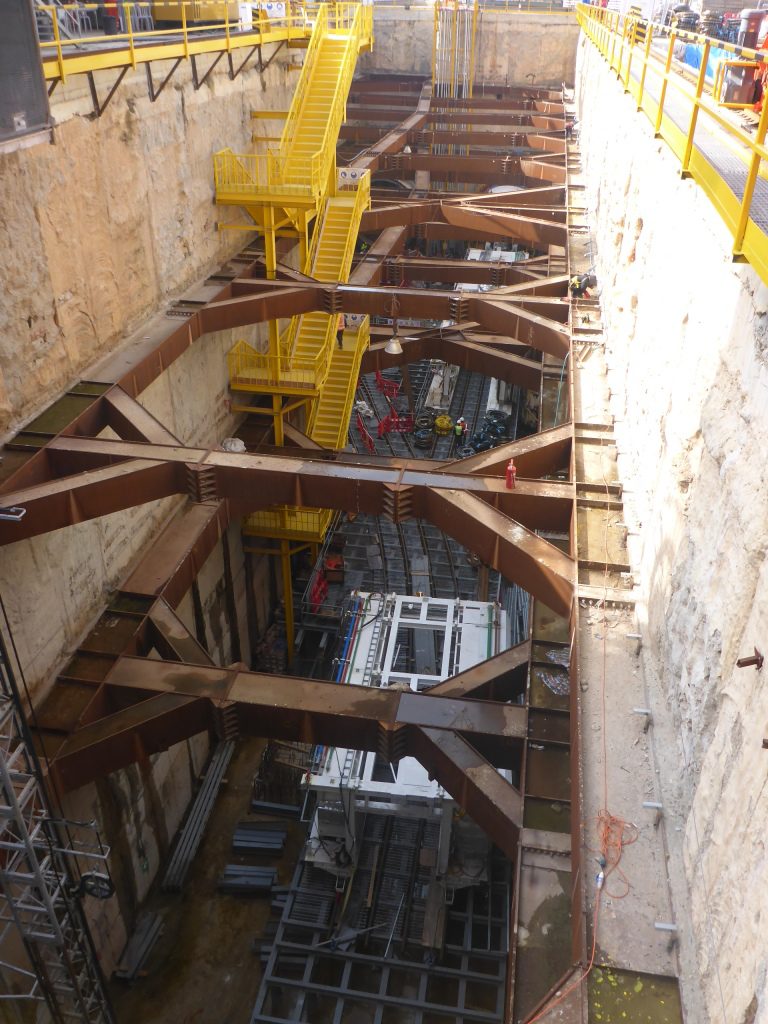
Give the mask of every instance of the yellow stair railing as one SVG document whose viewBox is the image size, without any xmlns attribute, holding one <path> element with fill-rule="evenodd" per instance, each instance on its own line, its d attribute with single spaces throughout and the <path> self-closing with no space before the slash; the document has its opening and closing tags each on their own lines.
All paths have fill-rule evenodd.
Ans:
<svg viewBox="0 0 768 1024">
<path fill-rule="evenodd" d="M 278 149 L 262 154 L 236 154 L 227 149 L 214 154 L 214 175 L 217 203 L 257 207 L 264 204 L 302 208 L 319 206 L 329 187 L 329 180 L 335 164 L 335 145 L 344 117 L 347 99 L 359 50 L 369 45 L 372 37 L 372 7 L 355 3 L 320 6 L 300 77 Z M 314 147 L 310 153 L 305 150 L 308 141 Z"/>
<path fill-rule="evenodd" d="M 313 440 L 328 448 L 338 450 L 345 447 L 346 443 L 362 357 L 370 342 L 370 318 L 365 316 L 355 335 L 355 343 L 351 349 L 347 349 L 345 336 L 345 348 L 334 352 L 328 377 L 320 396 L 314 405 L 310 418 L 308 433 Z"/>
</svg>

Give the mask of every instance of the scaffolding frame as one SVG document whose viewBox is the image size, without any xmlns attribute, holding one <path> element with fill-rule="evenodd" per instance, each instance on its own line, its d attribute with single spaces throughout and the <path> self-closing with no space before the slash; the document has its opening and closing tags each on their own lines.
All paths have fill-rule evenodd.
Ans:
<svg viewBox="0 0 768 1024">
<path fill-rule="evenodd" d="M 38 758 L 31 741 L 5 636 L 0 628 L 0 851 L 0 946 L 15 935 L 29 958 L 29 968 L 7 961 L 0 961 L 0 972 L 5 988 L 0 1001 L 16 1003 L 44 1002 L 55 1024 L 113 1024 L 114 1017 L 80 898 L 84 876 L 74 881 L 67 858 L 87 855 L 105 861 L 109 851 L 79 849 L 67 830 L 62 830 L 50 811 Z M 91 875 L 91 879 L 109 881 L 106 875 Z"/>
</svg>

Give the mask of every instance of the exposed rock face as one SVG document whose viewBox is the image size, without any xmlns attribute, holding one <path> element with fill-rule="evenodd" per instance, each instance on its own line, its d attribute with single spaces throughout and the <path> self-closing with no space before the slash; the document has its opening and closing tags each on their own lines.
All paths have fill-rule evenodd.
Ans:
<svg viewBox="0 0 768 1024">
<path fill-rule="evenodd" d="M 662 784 L 670 847 L 682 841 L 689 894 L 676 893 L 676 912 L 683 921 L 689 906 L 693 921 L 691 986 L 699 986 L 712 1021 L 768 1021 L 766 966 L 761 920 L 768 912 L 765 837 L 768 826 L 768 760 L 760 745 L 768 730 L 768 691 L 762 671 L 735 668 L 736 658 L 768 646 L 768 568 L 768 492 L 764 485 L 768 429 L 768 291 L 753 270 L 731 263 L 729 235 L 703 192 L 691 181 L 681 181 L 676 161 L 591 45 L 581 43 L 578 83 L 582 147 L 597 245 L 595 257 L 607 329 L 608 374 L 620 451 L 620 475 L 627 483 L 626 505 L 633 563 L 638 566 L 646 604 L 642 628 L 645 667 L 656 687 L 658 714 L 672 717 L 677 749 L 666 751 L 668 764 Z M 673 825 L 678 812 L 682 832 L 676 838 Z M 689 1019 L 706 1020 L 706 1008 Z M 692 936 L 683 935 L 683 955 Z"/>
<path fill-rule="evenodd" d="M 214 204 L 212 152 L 225 147 L 244 152 L 251 149 L 251 109 L 261 107 L 286 108 L 293 90 L 282 52 L 263 75 L 253 66 L 231 82 L 222 61 L 199 91 L 193 89 L 189 64 L 184 61 L 155 103 L 150 102 L 143 68 L 126 76 L 102 117 L 94 118 L 85 76 L 76 77 L 53 93 L 54 145 L 43 144 L 0 157 L 0 225 L 5 243 L 0 248 L 0 274 L 6 284 L 0 309 L 0 436 L 27 420 L 53 396 L 79 377 L 87 365 L 119 344 L 123 337 L 163 304 L 241 248 L 247 236 L 240 232 L 218 232 L 217 221 L 243 220 L 237 209 L 218 210 Z M 115 78 L 112 71 L 96 74 L 102 102 Z M 261 121 L 258 129 L 264 132 L 275 125 Z M 266 47 L 265 62 L 274 47 Z"/>
<path fill-rule="evenodd" d="M 559 86 L 562 82 L 573 83 L 575 74 L 575 49 L 579 28 L 573 13 L 553 14 L 535 14 L 523 12 L 486 10 L 480 13 L 477 26 L 475 81 L 511 85 Z M 432 75 L 434 13 L 432 8 L 376 7 L 375 45 L 372 51 L 361 59 L 362 71 Z"/>
</svg>

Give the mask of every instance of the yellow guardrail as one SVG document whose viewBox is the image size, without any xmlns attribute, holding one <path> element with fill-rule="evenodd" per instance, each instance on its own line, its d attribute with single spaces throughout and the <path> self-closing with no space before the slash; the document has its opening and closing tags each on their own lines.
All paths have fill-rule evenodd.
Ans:
<svg viewBox="0 0 768 1024">
<path fill-rule="evenodd" d="M 281 355 L 259 352 L 241 339 L 228 353 L 228 369 L 231 386 L 233 390 L 305 395 L 309 392 L 315 393 L 323 379 L 322 373 L 326 357 L 322 350 L 312 359 L 294 358 L 287 362 Z"/>
<path fill-rule="evenodd" d="M 251 203 L 257 194 L 263 198 L 274 196 L 278 198 L 287 197 L 297 201 L 303 200 L 313 205 L 317 197 L 321 173 L 322 153 L 315 153 L 306 163 L 306 180 L 297 181 L 292 179 L 286 182 L 286 162 L 288 158 L 276 152 L 256 154 L 237 154 L 227 148 L 214 154 L 214 178 L 217 202 Z"/>
<path fill-rule="evenodd" d="M 346 280 L 350 269 L 362 214 L 371 207 L 371 194 L 370 171 L 366 170 L 356 181 L 347 183 L 343 182 L 338 185 L 335 195 L 343 195 L 348 192 L 356 192 L 355 201 L 349 226 L 345 247 L 345 253 L 343 263 L 346 268 L 346 273 L 340 280 Z"/>
<path fill-rule="evenodd" d="M 243 27 L 237 17 L 230 14 L 232 4 L 223 4 L 217 0 L 180 0 L 172 5 L 179 10 L 179 25 L 175 28 L 136 28 L 148 21 L 144 12 L 153 5 L 137 0 L 126 0 L 118 6 L 123 20 L 123 30 L 108 36 L 96 30 L 96 12 L 104 14 L 105 5 L 96 3 L 44 4 L 34 7 L 43 17 L 41 25 L 52 38 L 39 40 L 44 76 L 47 80 L 64 81 L 73 75 L 107 69 L 136 67 L 156 60 L 183 59 L 207 53 L 230 52 L 247 47 L 282 42 L 302 42 L 310 37 L 312 25 L 306 10 L 302 7 L 282 18 L 268 18 L 262 9 L 254 10 L 252 27 Z M 70 33 L 72 26 L 80 28 Z M 203 18 L 204 24 L 194 23 Z"/>
<path fill-rule="evenodd" d="M 323 138 L 319 151 L 313 156 L 312 171 L 312 187 L 316 194 L 321 194 L 327 187 L 329 176 L 335 163 L 335 149 L 340 129 L 345 117 L 347 98 L 353 77 L 361 41 L 370 37 L 372 30 L 373 7 L 357 4 L 343 4 L 336 4 L 332 15 L 327 16 L 327 27 L 329 31 L 343 31 L 348 33 L 342 64 L 338 74 L 331 106 L 325 126 Z M 299 113 L 303 104 L 294 100 L 284 131 L 280 149 L 281 154 L 289 155 L 295 136 L 289 137 L 289 131 L 295 131 L 295 123 L 290 120 L 295 108 Z M 311 79 L 318 68 L 313 67 L 307 81 L 307 88 L 311 88 Z M 319 169 L 315 170 L 315 158 L 318 158 Z M 305 92 L 303 99 L 309 94 Z"/>
<path fill-rule="evenodd" d="M 242 531 L 245 535 L 321 542 L 335 514 L 334 510 L 324 509 L 303 508 L 290 506 L 273 506 L 271 508 L 248 515 L 242 520 Z"/>
<path fill-rule="evenodd" d="M 236 154 L 227 149 L 214 154 L 214 171 L 217 202 L 255 203 L 288 197 L 296 201 L 303 197 L 305 206 L 317 204 L 328 187 L 328 180 L 335 161 L 335 145 L 345 114 L 346 102 L 354 71 L 359 47 L 372 35 L 373 15 L 372 8 L 358 3 L 323 5 L 317 10 L 314 27 L 301 73 L 277 151 L 258 154 Z M 342 66 L 339 73 L 321 144 L 313 154 L 297 167 L 292 153 L 302 109 L 311 96 L 312 83 L 319 66 L 318 52 L 322 38 L 327 32 L 343 29 L 348 35 Z"/>
<path fill-rule="evenodd" d="M 305 100 L 309 92 L 318 64 L 318 56 L 323 38 L 328 27 L 328 5 L 323 4 L 317 12 L 314 18 L 314 28 L 306 52 L 299 79 L 292 100 L 288 115 L 283 128 L 279 149 L 280 155 L 287 155 L 295 140 L 297 123 Z"/>
<path fill-rule="evenodd" d="M 664 139 L 680 161 L 683 176 L 692 177 L 708 196 L 732 235 L 734 260 L 747 260 L 768 285 L 768 220 L 759 213 L 755 189 L 760 187 L 762 206 L 768 208 L 768 192 L 764 198 L 762 176 L 768 156 L 765 141 L 768 124 L 768 101 L 764 103 L 756 132 L 753 136 L 731 119 L 705 90 L 707 65 L 712 47 L 731 49 L 718 41 L 643 21 L 645 37 L 641 45 L 637 40 L 638 19 L 605 9 L 579 3 L 577 13 L 582 31 L 599 50 L 618 77 L 625 91 L 631 94 L 653 125 L 655 134 Z M 692 83 L 673 66 L 675 44 L 680 39 L 701 44 L 701 64 Z M 715 149 L 729 157 L 736 156 L 741 164 L 741 171 L 727 183 L 713 163 Z M 755 57 L 755 51 L 743 50 L 744 57 Z"/>
<path fill-rule="evenodd" d="M 356 392 L 360 367 L 363 355 L 370 343 L 370 317 L 366 315 L 357 330 L 353 360 L 347 380 L 347 386 L 344 397 L 342 413 L 339 419 L 339 428 L 336 439 L 336 447 L 341 450 L 347 442 L 347 435 Z M 320 403 L 316 402 L 314 406 L 308 432 L 311 437 L 316 423 Z"/>
</svg>

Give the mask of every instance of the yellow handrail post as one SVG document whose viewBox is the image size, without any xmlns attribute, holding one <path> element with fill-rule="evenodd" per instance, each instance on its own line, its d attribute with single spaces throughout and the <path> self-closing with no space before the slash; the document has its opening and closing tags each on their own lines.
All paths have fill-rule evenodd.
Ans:
<svg viewBox="0 0 768 1024">
<path fill-rule="evenodd" d="M 753 194 L 762 158 L 759 150 L 764 144 L 768 127 L 768 97 L 766 97 L 762 105 L 760 117 L 747 177 L 745 182 L 744 195 L 741 206 L 738 223 L 735 231 L 733 249 L 734 256 L 741 256 L 745 233 L 748 222 Z"/>
<path fill-rule="evenodd" d="M 126 25 L 128 38 L 130 61 L 132 68 L 136 70 L 136 63 L 134 42 L 132 22 L 132 9 L 134 5 L 132 2 L 124 2 L 124 8 L 126 11 Z"/>
<path fill-rule="evenodd" d="M 701 64 L 697 81 L 696 92 L 686 141 L 686 145 L 683 157 L 681 173 L 684 178 L 689 176 L 689 168 L 699 108 L 706 78 L 706 69 L 711 46 L 711 42 L 707 39 L 704 44 L 701 57 Z"/>
<path fill-rule="evenodd" d="M 662 79 L 659 97 L 659 103 L 656 120 L 654 127 L 654 135 L 658 136 L 660 132 L 667 86 L 672 62 L 676 33 L 671 30 L 670 35 L 664 73 Z"/>
<path fill-rule="evenodd" d="M 189 58 L 189 45 L 187 21 L 186 10 L 186 5 L 185 1 L 182 5 L 182 32 L 184 47 L 185 57 Z"/>
<path fill-rule="evenodd" d="M 290 542 L 281 538 L 280 545 L 280 553 L 282 572 L 283 598 L 285 619 L 285 627 L 287 654 L 287 659 L 289 666 L 293 658 L 294 640 L 294 625 L 291 556 Z"/>
<path fill-rule="evenodd" d="M 65 80 L 65 74 L 61 41 L 59 29 L 57 12 L 55 7 L 45 8 L 48 10 L 52 20 L 53 31 L 59 69 L 59 75 L 62 85 Z"/>
<path fill-rule="evenodd" d="M 609 61 L 609 66 L 616 71 L 616 66 L 614 63 L 614 58 L 616 51 L 616 44 L 619 34 L 619 14 L 613 11 L 611 34 L 611 55 Z"/>
<path fill-rule="evenodd" d="M 642 103 L 644 92 L 644 87 L 649 60 L 651 43 L 653 34 L 653 25 L 649 21 L 646 28 L 646 35 L 642 69 L 639 86 L 638 103 L 638 110 L 642 110 Z"/>
<path fill-rule="evenodd" d="M 629 82 L 631 65 L 636 39 L 636 22 L 627 18 L 627 23 L 625 30 L 627 41 L 627 50 L 628 48 L 626 74 L 623 81 L 625 93 L 629 91 Z"/>
<path fill-rule="evenodd" d="M 226 46 L 227 52 L 231 52 L 230 26 L 229 17 L 229 7 L 228 2 L 225 6 L 225 30 Z"/>
</svg>

